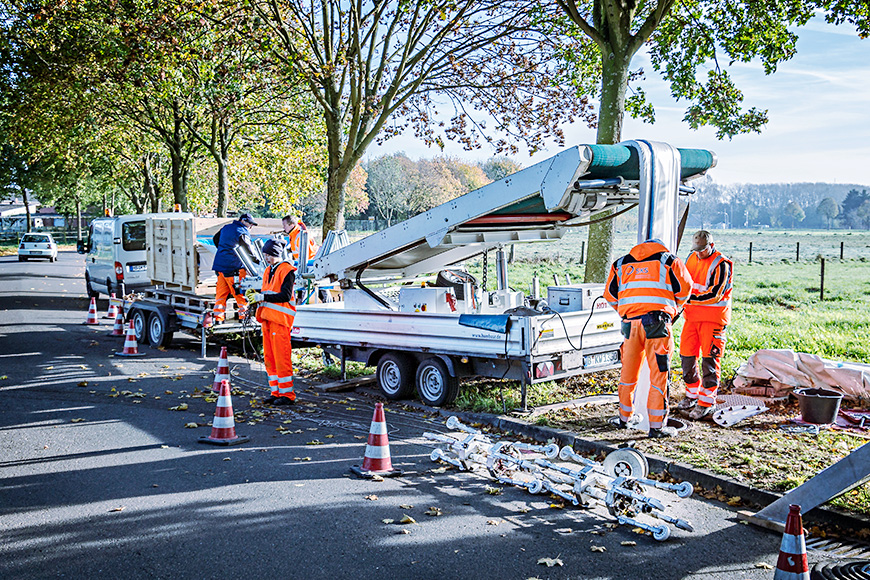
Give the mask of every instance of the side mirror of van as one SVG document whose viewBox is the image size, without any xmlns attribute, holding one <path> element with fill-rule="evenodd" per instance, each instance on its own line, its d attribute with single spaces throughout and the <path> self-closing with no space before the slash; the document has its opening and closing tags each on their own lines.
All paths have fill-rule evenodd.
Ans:
<svg viewBox="0 0 870 580">
<path fill-rule="evenodd" d="M 79 239 L 81 240 L 77 240 L 77 253 L 81 254 L 85 254 L 88 253 L 89 249 L 87 243 L 83 240 Z"/>
</svg>

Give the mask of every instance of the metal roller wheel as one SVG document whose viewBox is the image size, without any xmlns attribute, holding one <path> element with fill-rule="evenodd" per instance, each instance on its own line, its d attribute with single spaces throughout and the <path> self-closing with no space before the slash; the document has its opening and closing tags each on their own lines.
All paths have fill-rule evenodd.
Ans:
<svg viewBox="0 0 870 580">
<path fill-rule="evenodd" d="M 644 455 L 635 449 L 627 447 L 612 452 L 605 457 L 603 465 L 608 474 L 614 477 L 622 477 L 635 479 L 646 478 L 649 472 L 649 468 L 648 463 Z"/>
<path fill-rule="evenodd" d="M 658 541 L 663 541 L 669 538 L 670 534 L 670 530 L 667 526 L 663 525 L 654 529 L 652 533 L 654 539 Z"/>
<path fill-rule="evenodd" d="M 529 492 L 533 494 L 538 494 L 542 491 L 543 487 L 543 482 L 538 479 L 534 479 L 530 484 L 528 488 Z"/>
<path fill-rule="evenodd" d="M 552 460 L 559 456 L 560 450 L 557 444 L 552 443 L 545 446 L 543 450 L 544 456 L 551 460 Z"/>
<path fill-rule="evenodd" d="M 675 490 L 676 495 L 681 498 L 685 498 L 689 497 L 693 494 L 694 490 L 693 485 L 689 482 L 683 481 Z"/>
</svg>

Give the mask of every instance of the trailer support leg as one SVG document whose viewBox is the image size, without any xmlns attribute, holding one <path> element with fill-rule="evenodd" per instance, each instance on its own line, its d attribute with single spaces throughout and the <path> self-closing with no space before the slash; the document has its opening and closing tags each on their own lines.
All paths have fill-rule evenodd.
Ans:
<svg viewBox="0 0 870 580">
<path fill-rule="evenodd" d="M 345 347 L 343 344 L 340 348 L 341 357 L 340 366 L 341 378 L 342 382 L 347 380 L 346 369 L 346 365 L 347 359 Z"/>
<path fill-rule="evenodd" d="M 206 331 L 205 327 L 201 327 L 201 356 L 204 360 L 206 357 Z"/>
</svg>

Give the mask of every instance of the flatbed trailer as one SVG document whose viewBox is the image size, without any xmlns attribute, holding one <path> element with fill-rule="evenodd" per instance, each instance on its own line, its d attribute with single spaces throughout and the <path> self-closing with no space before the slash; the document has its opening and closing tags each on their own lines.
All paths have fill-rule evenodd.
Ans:
<svg viewBox="0 0 870 580">
<path fill-rule="evenodd" d="M 527 404 L 526 385 L 619 367 L 620 327 L 618 315 L 599 298 L 604 285 L 582 287 L 592 297 L 573 310 L 555 312 L 536 296 L 527 297 L 511 288 L 503 249 L 513 243 L 544 242 L 560 239 L 571 227 L 587 225 L 595 214 L 621 204 L 639 204 L 638 241 L 656 237 L 676 252 L 678 196 L 692 193 L 683 182 L 699 176 L 716 163 L 715 155 L 705 150 L 679 150 L 666 144 L 634 141 L 618 145 L 586 145 L 569 148 L 556 156 L 346 246 L 322 253 L 314 262 L 309 276 L 339 283 L 345 299 L 341 302 L 298 305 L 291 339 L 296 347 L 318 346 L 341 359 L 343 373 L 348 359 L 377 367 L 377 382 L 386 397 L 394 400 L 410 397 L 415 388 L 423 401 L 434 406 L 448 405 L 457 395 L 460 376 L 481 376 L 520 380 L 524 410 Z M 492 249 L 496 253 L 497 288 L 493 291 L 466 281 L 462 284 L 442 283 L 421 288 L 420 280 L 478 255 L 486 258 Z"/>
</svg>

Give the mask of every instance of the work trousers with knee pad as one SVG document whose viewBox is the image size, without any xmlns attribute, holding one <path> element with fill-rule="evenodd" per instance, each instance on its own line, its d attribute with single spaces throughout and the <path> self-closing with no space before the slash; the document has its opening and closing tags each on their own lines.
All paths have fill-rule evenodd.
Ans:
<svg viewBox="0 0 870 580">
<path fill-rule="evenodd" d="M 620 404 L 619 409 L 620 419 L 626 423 L 631 417 L 634 409 L 633 400 L 643 363 L 648 364 L 650 371 L 650 388 L 646 404 L 651 429 L 659 429 L 667 422 L 668 376 L 670 357 L 674 350 L 670 321 L 662 321 L 654 327 L 646 325 L 639 319 L 623 321 L 623 333 L 625 339 L 621 347 L 622 367 L 618 391 Z"/>
<path fill-rule="evenodd" d="M 681 363 L 684 380 L 686 384 L 686 397 L 690 399 L 697 399 L 700 406 L 705 407 L 715 406 L 720 381 L 721 365 L 721 359 L 726 340 L 726 328 L 718 322 L 686 321 L 683 328 L 680 344 Z M 701 356 L 700 375 L 697 360 Z"/>
<path fill-rule="evenodd" d="M 291 327 L 277 323 L 266 320 L 261 321 L 263 342 L 264 360 L 272 397 L 287 397 L 294 401 L 296 397 L 293 382 L 293 374 L 291 340 Z"/>
</svg>

